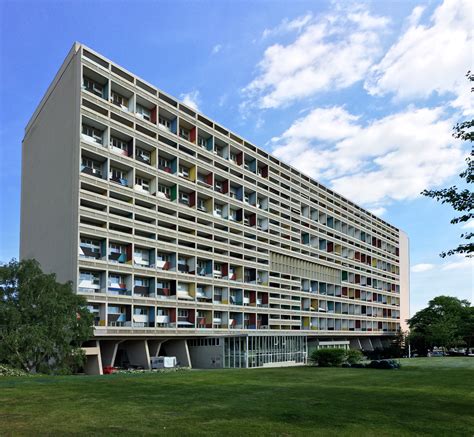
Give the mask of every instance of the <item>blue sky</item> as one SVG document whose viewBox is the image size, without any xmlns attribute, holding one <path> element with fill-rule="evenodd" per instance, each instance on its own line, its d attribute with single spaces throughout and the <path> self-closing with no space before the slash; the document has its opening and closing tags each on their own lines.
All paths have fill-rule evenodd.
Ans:
<svg viewBox="0 0 474 437">
<path fill-rule="evenodd" d="M 472 114 L 472 101 L 464 74 L 472 66 L 472 5 L 468 0 L 367 2 L 303 1 L 40 1 L 3 0 L 0 4 L 1 89 L 0 118 L 0 261 L 18 257 L 21 153 L 23 129 L 74 41 L 80 41 L 169 93 L 181 99 L 236 132 L 369 209 L 408 233 L 411 244 L 411 298 L 412 314 L 437 294 L 447 294 L 473 300 L 473 264 L 458 256 L 443 260 L 437 254 L 458 244 L 461 227 L 448 224 L 454 213 L 447 207 L 418 195 L 422 189 L 456 184 L 468 146 L 451 139 L 451 125 Z"/>
</svg>

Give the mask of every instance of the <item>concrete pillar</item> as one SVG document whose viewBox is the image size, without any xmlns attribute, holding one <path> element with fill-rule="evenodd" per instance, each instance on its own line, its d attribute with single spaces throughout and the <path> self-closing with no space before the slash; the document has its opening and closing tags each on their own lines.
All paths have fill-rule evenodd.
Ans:
<svg viewBox="0 0 474 437">
<path fill-rule="evenodd" d="M 131 365 L 141 366 L 145 369 L 151 369 L 150 360 L 150 356 L 148 348 L 147 340 L 126 340 L 121 346 L 125 349 Z"/>
<path fill-rule="evenodd" d="M 361 343 L 360 342 L 358 338 L 351 338 L 350 341 L 350 349 L 355 349 L 359 350 L 362 349 Z"/>
<path fill-rule="evenodd" d="M 100 346 L 102 358 L 102 362 L 104 366 L 113 366 L 117 354 L 118 346 L 123 340 L 100 340 Z"/>
<path fill-rule="evenodd" d="M 178 340 L 170 340 L 166 341 L 165 345 L 167 356 L 176 356 L 178 362 L 180 367 L 187 367 L 191 368 L 192 366 L 188 347 L 186 339 L 180 339 Z"/>
<path fill-rule="evenodd" d="M 84 370 L 87 375 L 103 375 L 103 370 L 101 356 L 101 351 L 97 340 L 96 345 L 91 347 L 86 347 L 82 348 L 86 355 L 86 361 L 84 366 Z"/>
<path fill-rule="evenodd" d="M 375 349 L 383 349 L 383 345 L 379 337 L 375 337 L 371 339 L 372 344 Z"/>
<path fill-rule="evenodd" d="M 373 351 L 374 349 L 374 348 L 369 337 L 360 337 L 359 339 L 363 350 Z"/>
<path fill-rule="evenodd" d="M 148 344 L 149 352 L 150 357 L 155 357 L 159 356 L 160 349 L 163 342 L 162 340 L 148 340 Z"/>
</svg>

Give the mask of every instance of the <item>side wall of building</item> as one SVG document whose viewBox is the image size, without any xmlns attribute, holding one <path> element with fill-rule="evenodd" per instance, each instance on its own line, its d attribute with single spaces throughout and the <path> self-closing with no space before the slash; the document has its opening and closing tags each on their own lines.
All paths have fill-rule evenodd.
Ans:
<svg viewBox="0 0 474 437">
<path fill-rule="evenodd" d="M 48 90 L 26 129 L 22 147 L 21 219 L 20 238 L 20 259 L 34 258 L 39 261 L 44 271 L 56 273 L 59 281 L 75 280 L 78 250 L 77 245 L 78 160 L 79 116 L 79 83 L 80 61 L 73 48 L 51 86 Z"/>
<path fill-rule="evenodd" d="M 408 328 L 407 320 L 410 316 L 410 265 L 409 244 L 409 240 L 407 234 L 400 230 L 400 326 L 402 330 L 406 331 Z"/>
</svg>

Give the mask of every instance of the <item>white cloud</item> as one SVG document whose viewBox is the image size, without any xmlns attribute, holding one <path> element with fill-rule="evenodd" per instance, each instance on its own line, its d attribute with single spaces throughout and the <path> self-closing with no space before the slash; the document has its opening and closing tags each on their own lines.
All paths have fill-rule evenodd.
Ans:
<svg viewBox="0 0 474 437">
<path fill-rule="evenodd" d="M 332 188 L 351 199 L 370 208 L 380 208 L 395 200 L 414 199 L 423 189 L 440 185 L 459 172 L 463 165 L 463 154 L 462 144 L 453 140 L 451 133 L 452 120 L 445 117 L 442 108 L 409 108 L 404 111 L 365 123 L 342 107 L 317 108 L 295 122 L 279 137 L 273 139 L 273 151 L 277 156 L 310 176 L 328 183 Z"/>
<path fill-rule="evenodd" d="M 435 265 L 433 264 L 425 263 L 422 263 L 414 265 L 410 268 L 413 273 L 417 273 L 429 271 L 435 268 Z"/>
<path fill-rule="evenodd" d="M 474 229 L 474 220 L 471 220 L 467 222 L 462 225 L 462 229 Z"/>
<path fill-rule="evenodd" d="M 453 93 L 457 98 L 451 102 L 452 106 L 462 108 L 466 114 L 472 111 L 472 103 L 469 91 L 469 85 L 464 76 L 468 69 L 472 68 L 472 49 L 473 45 L 472 32 L 473 23 L 472 21 L 473 7 L 471 0 L 446 0 L 433 12 L 428 25 L 419 24 L 424 8 L 416 7 L 407 21 L 408 27 L 398 40 L 387 52 L 382 60 L 370 70 L 370 74 L 365 83 L 365 87 L 371 95 L 384 95 L 392 93 L 398 99 L 427 98 L 433 93 L 440 95 Z"/>
<path fill-rule="evenodd" d="M 259 73 L 255 79 L 242 90 L 247 101 L 241 106 L 245 108 L 254 104 L 262 108 L 276 108 L 296 100 L 311 96 L 318 92 L 345 88 L 364 79 L 370 67 L 381 54 L 380 36 L 387 27 L 389 22 L 388 18 L 371 15 L 363 6 L 353 7 L 349 15 L 345 9 L 338 8 L 330 14 L 314 18 L 310 15 L 286 23 L 287 27 L 291 23 L 300 30 L 298 37 L 288 45 L 275 44 L 268 47 L 258 65 Z"/>
<path fill-rule="evenodd" d="M 199 90 L 195 90 L 187 93 L 181 93 L 180 98 L 184 104 L 196 110 L 197 111 L 199 111 L 200 97 Z"/>
<path fill-rule="evenodd" d="M 212 55 L 219 53 L 222 49 L 222 45 L 220 44 L 216 44 L 212 49 L 211 54 L 214 54 Z"/>
<path fill-rule="evenodd" d="M 369 208 L 369 211 L 373 214 L 377 216 L 381 216 L 384 215 L 387 211 L 388 210 L 384 207 L 378 207 L 374 206 L 374 207 Z"/>
<path fill-rule="evenodd" d="M 266 38 L 273 35 L 285 32 L 297 31 L 299 32 L 311 21 L 313 17 L 312 13 L 307 13 L 307 14 L 296 18 L 292 20 L 288 20 L 288 18 L 286 18 L 276 27 L 272 29 L 265 29 L 262 34 L 262 38 Z"/>
<path fill-rule="evenodd" d="M 450 261 L 446 263 L 441 266 L 441 270 L 445 271 L 463 269 L 471 269 L 471 271 L 474 275 L 474 260 L 473 258 L 469 258 L 462 255 L 456 255 L 453 257 L 455 261 Z"/>
</svg>

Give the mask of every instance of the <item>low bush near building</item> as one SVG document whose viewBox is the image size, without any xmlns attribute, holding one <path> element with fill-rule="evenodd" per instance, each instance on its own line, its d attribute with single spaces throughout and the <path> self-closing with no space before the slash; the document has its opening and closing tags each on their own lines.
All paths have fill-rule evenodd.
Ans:
<svg viewBox="0 0 474 437">
<path fill-rule="evenodd" d="M 362 352 L 358 350 L 347 350 L 335 348 L 328 348 L 326 349 L 320 349 L 316 350 L 312 353 L 310 358 L 314 365 L 321 367 L 336 367 L 340 366 L 345 367 L 350 367 L 359 363 L 364 359 Z"/>
<path fill-rule="evenodd" d="M 360 350 L 352 349 L 345 351 L 346 353 L 346 362 L 351 365 L 357 364 L 361 362 L 364 358 L 364 356 Z"/>
<path fill-rule="evenodd" d="M 330 348 L 325 349 L 319 349 L 314 351 L 311 355 L 311 359 L 315 365 L 317 365 L 320 367 L 336 367 L 341 366 L 344 362 L 346 358 L 346 352 L 344 349 Z"/>
<path fill-rule="evenodd" d="M 10 366 L 4 364 L 0 364 L 0 377 L 4 376 L 13 377 L 26 376 L 29 374 L 21 369 L 17 369 Z"/>
<path fill-rule="evenodd" d="M 370 368 L 379 369 L 397 369 L 401 367 L 399 362 L 395 360 L 372 360 L 366 367 Z"/>
</svg>

